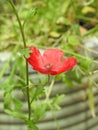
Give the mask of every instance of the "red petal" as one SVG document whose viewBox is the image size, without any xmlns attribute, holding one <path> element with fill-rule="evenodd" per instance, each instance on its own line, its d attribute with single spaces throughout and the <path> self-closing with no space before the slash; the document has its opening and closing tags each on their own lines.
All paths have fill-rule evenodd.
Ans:
<svg viewBox="0 0 98 130">
<path fill-rule="evenodd" d="M 57 63 L 62 61 L 62 58 L 64 54 L 63 51 L 62 51 L 58 49 L 48 49 L 44 52 L 43 57 L 44 61 L 47 65 L 48 63 L 53 65 L 57 64 Z"/>
<path fill-rule="evenodd" d="M 50 74 L 50 71 L 47 71 L 46 67 L 45 69 L 45 65 L 43 61 L 43 57 L 42 57 L 40 52 L 37 48 L 33 47 L 30 47 L 30 49 L 32 52 L 31 51 L 30 56 L 31 57 L 27 58 L 27 60 L 34 70 L 36 70 L 40 72 L 41 73 L 46 74 Z"/>
<path fill-rule="evenodd" d="M 72 58 L 70 57 L 66 59 L 62 62 L 56 67 L 52 69 L 51 74 L 52 75 L 60 74 L 61 73 L 69 70 L 73 68 L 77 63 L 77 62 L 76 58 Z"/>
<path fill-rule="evenodd" d="M 31 51 L 30 56 L 31 57 L 27 58 L 27 60 L 32 67 L 36 70 L 38 69 L 36 68 L 44 68 L 44 65 L 42 57 L 39 50 L 38 49 L 34 47 L 30 47 L 30 49 L 32 52 Z"/>
</svg>

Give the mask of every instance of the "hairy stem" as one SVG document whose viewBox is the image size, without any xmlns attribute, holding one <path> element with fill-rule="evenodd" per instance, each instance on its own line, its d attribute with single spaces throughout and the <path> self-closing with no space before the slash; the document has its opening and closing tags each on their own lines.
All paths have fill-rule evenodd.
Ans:
<svg viewBox="0 0 98 130">
<path fill-rule="evenodd" d="M 17 19 L 20 29 L 23 41 L 24 47 L 25 49 L 26 47 L 26 42 L 24 33 L 23 26 L 22 25 L 19 17 L 16 9 L 12 1 L 10 0 L 8 0 L 8 1 L 12 7 Z M 29 87 L 29 83 L 28 70 L 28 64 L 26 60 L 26 82 L 27 88 L 26 86 L 27 90 L 27 94 L 28 108 L 29 112 L 28 117 L 30 121 L 31 118 L 31 109 L 30 100 Z"/>
</svg>

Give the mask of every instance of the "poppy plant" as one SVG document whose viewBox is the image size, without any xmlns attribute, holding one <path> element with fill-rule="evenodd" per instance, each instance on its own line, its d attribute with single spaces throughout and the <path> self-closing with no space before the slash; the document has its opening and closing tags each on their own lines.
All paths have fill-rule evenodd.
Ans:
<svg viewBox="0 0 98 130">
<path fill-rule="evenodd" d="M 63 72 L 65 72 L 73 68 L 77 63 L 77 62 L 76 58 L 70 57 L 69 57 L 64 60 L 63 61 L 64 52 L 61 50 L 55 48 L 53 49 L 49 49 L 45 50 L 45 53 L 44 51 L 43 56 L 40 52 L 36 47 L 32 47 L 32 46 L 30 47 L 31 53 L 30 51 L 30 56 L 31 57 L 27 58 L 28 63 L 32 66 L 33 69 L 43 74 L 47 74 L 54 75 L 59 74 Z"/>
</svg>

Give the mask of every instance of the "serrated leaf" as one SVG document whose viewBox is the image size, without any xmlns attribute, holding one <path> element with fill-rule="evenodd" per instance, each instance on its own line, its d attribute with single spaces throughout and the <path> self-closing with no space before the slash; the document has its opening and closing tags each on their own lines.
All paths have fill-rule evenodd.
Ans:
<svg viewBox="0 0 98 130">
<path fill-rule="evenodd" d="M 48 106 L 47 103 L 47 102 L 36 101 L 32 103 L 32 107 L 34 111 L 32 114 L 32 117 L 35 122 L 37 122 L 44 116 Z"/>
<path fill-rule="evenodd" d="M 19 99 L 13 98 L 13 101 L 15 109 L 16 110 L 18 111 L 21 110 L 21 109 L 23 105 L 23 104 Z"/>
<path fill-rule="evenodd" d="M 29 58 L 30 56 L 30 52 L 33 52 L 28 48 L 24 48 L 26 49 L 22 49 L 20 52 L 24 57 Z"/>
<path fill-rule="evenodd" d="M 3 110 L 8 114 L 14 117 L 20 118 L 24 120 L 27 120 L 27 117 L 25 113 L 24 114 L 21 112 L 16 111 L 8 109 Z"/>
</svg>

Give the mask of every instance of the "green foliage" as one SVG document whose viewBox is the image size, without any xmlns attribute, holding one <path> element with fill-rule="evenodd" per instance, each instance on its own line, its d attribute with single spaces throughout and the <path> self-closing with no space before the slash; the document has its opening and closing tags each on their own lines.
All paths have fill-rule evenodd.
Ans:
<svg viewBox="0 0 98 130">
<path fill-rule="evenodd" d="M 38 130 L 38 128 L 33 121 L 27 120 L 26 122 L 28 129 L 29 130 L 33 130 L 31 129 Z"/>
<path fill-rule="evenodd" d="M 23 30 L 25 34 L 27 46 L 36 46 L 42 49 L 49 47 L 59 47 L 65 52 L 65 56 L 76 57 L 78 61 L 78 65 L 74 69 L 60 75 L 57 75 L 55 81 L 62 81 L 67 86 L 71 88 L 74 87 L 74 83 L 82 83 L 82 79 L 86 77 L 89 79 L 89 74 L 92 74 L 94 70 L 93 66 L 95 62 L 94 59 L 84 55 L 84 52 L 82 47 L 84 38 L 88 38 L 86 37 L 95 35 L 98 36 L 98 28 L 97 24 L 98 20 L 98 2 L 94 1 L 90 3 L 84 0 L 80 4 L 80 0 L 57 0 L 59 1 L 53 0 L 32 0 L 27 0 L 23 1 L 16 1 L 15 6 L 22 24 Z M 36 74 L 37 76 L 33 75 L 35 74 L 30 75 L 30 84 L 26 86 L 26 78 L 25 59 L 24 57 L 28 58 L 30 51 L 28 48 L 23 49 L 22 40 L 19 29 L 19 26 L 11 8 L 10 8 L 9 4 L 6 4 L 6 1 L 0 1 L 1 8 L 0 9 L 0 51 L 5 52 L 12 51 L 11 55 L 5 64 L 0 70 L 0 79 L 2 82 L 0 88 L 4 90 L 4 102 L 5 112 L 11 116 L 23 119 L 26 123 L 28 127 L 28 130 L 38 130 L 36 123 L 42 118 L 44 118 L 45 113 L 49 110 L 59 110 L 60 106 L 59 104 L 63 99 L 65 95 L 57 95 L 53 98 L 49 98 L 51 91 L 52 90 L 47 88 L 47 91 L 45 91 L 47 86 L 49 86 L 51 79 L 49 79 L 45 76 Z M 28 119 L 28 115 L 23 110 L 24 103 L 20 97 L 22 96 L 23 100 L 27 100 L 28 97 L 26 92 L 29 88 L 31 111 L 31 119 Z M 92 89 L 92 84 L 88 84 L 88 97 L 89 105 L 93 115 L 94 115 L 94 97 Z M 7 79 L 3 80 L 4 75 L 8 69 L 9 75 Z M 18 97 L 13 93 L 18 90 L 22 93 Z M 81 32 L 81 26 L 86 32 Z M 35 81 L 36 77 L 38 82 Z M 96 9 L 96 14 L 95 12 Z M 53 88 L 53 83 L 52 86 Z"/>
<path fill-rule="evenodd" d="M 71 34 L 68 38 L 68 42 L 70 46 L 71 45 L 73 47 L 74 47 L 80 44 L 78 38 L 76 36 L 72 35 Z"/>
<path fill-rule="evenodd" d="M 30 9 L 28 12 L 26 17 L 25 18 L 23 24 L 23 28 L 25 24 L 35 15 L 36 15 L 37 11 L 37 8 L 32 8 L 34 9 Z"/>
<path fill-rule="evenodd" d="M 90 72 L 91 69 L 92 71 L 93 65 L 92 67 L 93 61 L 91 58 L 87 57 L 82 57 L 84 58 L 79 58 L 79 63 L 81 67 L 82 68 L 86 71 L 83 72 L 87 71 L 85 72 Z"/>
<path fill-rule="evenodd" d="M 55 96 L 49 104 L 49 107 L 53 110 L 60 110 L 61 109 L 59 105 L 62 100 L 64 99 L 65 95 L 63 94 L 61 95 L 56 95 L 56 98 Z"/>
<path fill-rule="evenodd" d="M 26 115 L 21 113 L 21 112 L 8 109 L 5 109 L 5 112 L 11 116 L 25 120 L 27 120 L 27 116 Z"/>
<path fill-rule="evenodd" d="M 42 117 L 43 119 L 44 114 L 45 115 L 47 108 L 47 103 L 44 103 L 44 101 L 42 102 L 39 100 L 35 101 L 37 102 L 32 102 L 32 107 L 34 111 L 32 114 L 32 120 L 33 118 L 34 122 L 38 122 Z"/>
<path fill-rule="evenodd" d="M 30 93 L 32 98 L 31 99 L 31 103 L 35 100 L 42 96 L 44 93 L 44 87 L 39 85 L 40 86 L 35 87 L 34 85 L 32 89 L 34 89 L 30 92 L 32 93 Z"/>
<path fill-rule="evenodd" d="M 25 48 L 27 49 L 21 49 L 20 53 L 25 57 L 28 58 L 31 56 L 29 55 L 31 51 L 29 48 Z"/>
</svg>

